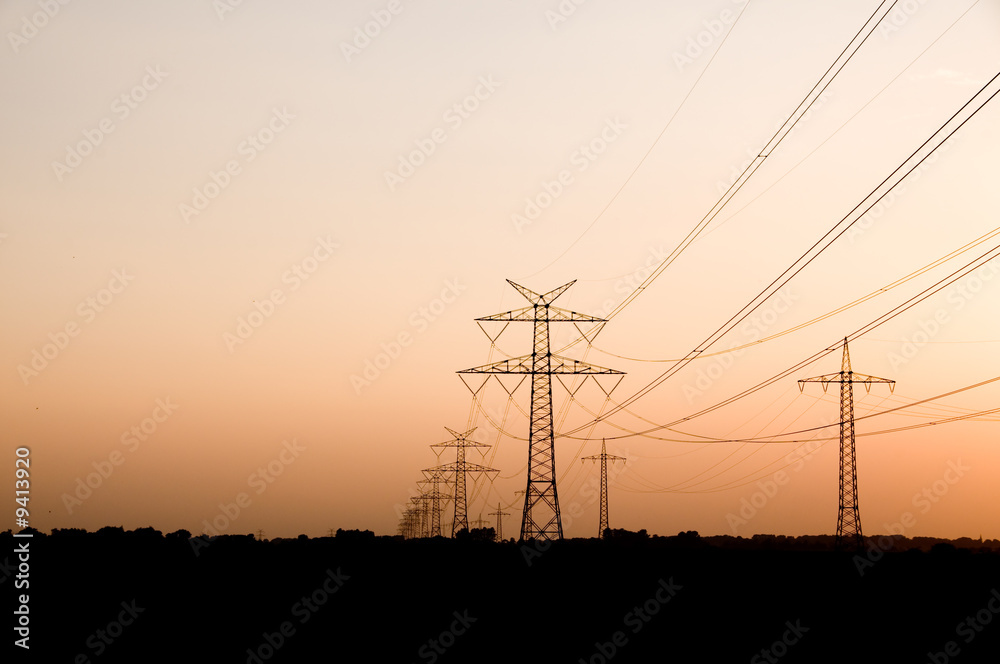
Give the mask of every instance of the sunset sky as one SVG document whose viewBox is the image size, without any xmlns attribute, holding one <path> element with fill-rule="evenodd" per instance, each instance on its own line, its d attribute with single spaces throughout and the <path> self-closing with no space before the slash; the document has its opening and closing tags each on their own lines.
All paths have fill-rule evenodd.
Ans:
<svg viewBox="0 0 1000 664">
<path fill-rule="evenodd" d="M 392 535 L 424 468 L 454 459 L 428 447 L 469 428 L 494 447 L 469 459 L 499 469 L 497 479 L 470 484 L 469 520 L 505 507 L 504 534 L 517 535 L 527 455 L 528 380 L 509 398 L 494 380 L 484 390 L 486 419 L 455 372 L 531 351 L 530 324 L 511 324 L 493 348 L 473 319 L 527 304 L 505 279 L 542 293 L 577 279 L 555 305 L 590 314 L 608 314 L 677 246 L 781 125 L 880 4 L 874 0 L 821 3 L 703 0 L 562 3 L 264 0 L 35 2 L 2 2 L 0 141 L 0 401 L 8 458 L 3 476 L 12 486 L 14 448 L 31 449 L 31 525 L 39 529 L 117 525 L 198 532 L 246 494 L 223 532 L 288 537 L 354 527 Z M 699 239 L 601 332 L 591 348 L 580 342 L 564 354 L 627 373 L 611 396 L 619 402 L 635 394 L 727 321 L 828 231 L 1000 71 L 1000 0 L 898 4 L 795 128 Z M 566 536 L 597 534 L 596 466 L 578 459 L 607 449 L 630 460 L 612 473 L 610 526 L 661 534 L 834 534 L 837 516 L 838 443 L 711 442 L 731 438 L 836 438 L 837 427 L 798 437 L 782 434 L 838 421 L 838 392 L 795 380 L 840 371 L 840 350 L 733 404 L 646 437 L 631 434 L 687 417 L 785 370 L 867 324 L 1000 243 L 1000 236 L 862 304 L 741 352 L 698 359 L 622 412 L 555 442 Z M 887 198 L 711 350 L 745 344 L 805 323 L 910 275 L 1000 226 L 1000 100 L 993 99 Z M 1000 415 L 866 437 L 862 435 L 998 407 L 1000 381 L 856 424 L 860 511 L 865 534 L 882 534 L 909 512 L 908 536 L 1000 538 Z M 896 380 L 895 389 L 854 387 L 859 417 L 1000 377 L 1000 258 L 850 344 L 854 371 Z M 573 404 L 555 383 L 556 432 L 573 432 L 610 405 L 595 384 L 584 385 Z M 552 325 L 554 348 L 576 339 L 572 326 Z"/>
</svg>

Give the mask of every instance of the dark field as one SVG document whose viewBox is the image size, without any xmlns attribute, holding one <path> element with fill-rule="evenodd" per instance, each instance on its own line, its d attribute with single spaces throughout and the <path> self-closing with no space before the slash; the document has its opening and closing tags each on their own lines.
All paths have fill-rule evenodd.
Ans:
<svg viewBox="0 0 1000 664">
<path fill-rule="evenodd" d="M 164 536 L 150 529 L 128 532 L 104 528 L 99 534 L 62 531 L 30 538 L 30 588 L 16 590 L 16 546 L 27 540 L 2 533 L 3 585 L 9 598 L 30 593 L 30 652 L 14 646 L 17 661 L 62 662 L 569 662 L 998 662 L 1000 650 L 1000 542 L 873 539 L 876 548 L 860 555 L 832 550 L 832 538 L 699 538 L 696 533 L 654 538 L 619 532 L 610 540 L 569 540 L 535 547 L 466 539 L 403 540 L 350 531 L 331 538 L 258 541 L 243 535 L 191 541 L 183 531 Z"/>
</svg>

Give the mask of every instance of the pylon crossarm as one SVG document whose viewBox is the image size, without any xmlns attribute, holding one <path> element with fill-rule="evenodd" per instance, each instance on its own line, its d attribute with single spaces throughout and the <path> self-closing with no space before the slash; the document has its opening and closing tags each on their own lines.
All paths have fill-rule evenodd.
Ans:
<svg viewBox="0 0 1000 664">
<path fill-rule="evenodd" d="M 482 465 L 469 462 L 451 462 L 438 467 L 447 472 L 483 473 L 491 474 L 499 472 L 499 470 L 490 468 Z"/>
<path fill-rule="evenodd" d="M 577 312 L 556 307 L 548 307 L 548 322 L 597 323 L 607 323 L 606 319 L 600 318 Z"/>
<path fill-rule="evenodd" d="M 598 323 L 606 323 L 606 319 L 596 317 L 561 308 L 548 306 L 543 308 L 547 311 L 545 320 L 549 322 Z M 525 307 L 505 312 L 476 318 L 475 322 L 536 322 L 536 316 L 535 307 Z M 494 336 L 491 341 L 495 340 Z"/>
<path fill-rule="evenodd" d="M 552 354 L 550 358 L 550 364 L 546 373 L 558 374 L 625 375 L 623 372 Z M 531 374 L 535 373 L 532 356 L 516 357 L 481 366 L 459 371 L 459 374 L 485 373 L 494 374 Z"/>
<path fill-rule="evenodd" d="M 550 368 L 552 374 L 586 374 L 619 375 L 624 373 L 624 372 L 607 368 L 568 358 L 552 354 Z"/>
<path fill-rule="evenodd" d="M 485 447 L 488 448 L 493 446 L 490 444 L 467 440 L 461 440 L 457 441 L 453 440 L 429 445 L 429 447 L 434 448 L 459 447 L 468 447 L 481 448 Z"/>
<path fill-rule="evenodd" d="M 576 280 L 571 281 L 544 294 L 538 294 L 508 279 L 506 281 L 520 293 L 526 299 L 533 304 L 541 304 L 545 305 L 549 304 L 557 298 L 576 282 Z"/>
<path fill-rule="evenodd" d="M 474 427 L 468 430 L 463 433 L 460 433 L 447 427 L 443 427 L 454 436 L 456 440 L 464 440 L 478 427 Z"/>
<path fill-rule="evenodd" d="M 505 321 L 509 322 L 524 321 L 534 321 L 534 307 L 525 307 L 517 309 L 474 319 L 476 321 Z"/>
<path fill-rule="evenodd" d="M 825 383 L 840 382 L 842 378 L 841 372 L 834 373 L 798 380 L 800 384 L 808 382 Z"/>
<path fill-rule="evenodd" d="M 529 355 L 500 361 L 481 366 L 459 371 L 457 373 L 462 374 L 519 373 L 530 374 L 533 372 L 532 365 L 532 356 Z"/>
<path fill-rule="evenodd" d="M 877 377 L 863 374 L 853 373 L 852 382 L 864 384 L 866 392 L 870 392 L 871 386 L 874 384 L 888 384 L 890 388 L 890 392 L 894 392 L 895 380 Z"/>
</svg>

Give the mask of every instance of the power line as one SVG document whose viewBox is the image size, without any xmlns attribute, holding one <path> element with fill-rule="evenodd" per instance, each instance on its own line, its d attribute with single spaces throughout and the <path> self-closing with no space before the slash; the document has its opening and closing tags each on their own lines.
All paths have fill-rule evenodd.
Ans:
<svg viewBox="0 0 1000 664">
<path fill-rule="evenodd" d="M 895 181 L 880 194 L 878 192 L 898 174 L 929 144 L 946 131 L 950 124 L 1000 77 L 999 72 L 944 123 L 867 195 L 816 242 L 748 303 L 681 360 L 677 362 L 655 379 L 603 416 L 603 420 L 646 395 L 676 373 L 717 342 L 758 308 L 770 297 L 810 264 L 876 204 L 897 186 L 908 174 L 912 172 L 949 138 L 963 126 L 1000 92 L 994 92 L 965 118 L 959 122 Z M 567 433 L 572 434 L 589 425 L 589 423 Z M 855 214 L 870 200 L 867 207 L 859 214 Z M 827 348 L 824 355 L 836 349 Z M 686 421 L 695 415 L 677 421 Z"/>
</svg>

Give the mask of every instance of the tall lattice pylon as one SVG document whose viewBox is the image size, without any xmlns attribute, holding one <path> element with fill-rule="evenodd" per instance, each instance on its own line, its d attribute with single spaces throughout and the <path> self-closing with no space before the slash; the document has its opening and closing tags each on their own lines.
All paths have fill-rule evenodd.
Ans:
<svg viewBox="0 0 1000 664">
<path fill-rule="evenodd" d="M 492 516 L 496 516 L 496 542 L 503 542 L 502 517 L 511 514 L 503 511 L 499 502 L 498 501 L 497 510 L 488 514 Z"/>
<path fill-rule="evenodd" d="M 476 321 L 513 322 L 531 322 L 534 326 L 532 354 L 457 372 L 461 374 L 526 374 L 531 376 L 531 405 L 527 481 L 520 536 L 520 540 L 541 539 L 562 539 L 563 533 L 556 484 L 551 376 L 556 375 L 595 374 L 623 375 L 622 372 L 551 354 L 549 324 L 557 322 L 578 323 L 605 323 L 604 319 L 551 306 L 552 302 L 574 284 L 575 280 L 544 294 L 539 294 L 507 280 L 532 306 L 475 319 Z"/>
<path fill-rule="evenodd" d="M 825 392 L 831 383 L 840 383 L 840 456 L 839 501 L 836 541 L 837 548 L 863 548 L 864 542 L 858 504 L 858 487 L 855 442 L 855 431 L 853 397 L 853 383 L 861 383 L 865 385 L 866 391 L 870 391 L 872 384 L 888 384 L 891 392 L 894 388 L 894 380 L 852 372 L 847 337 L 843 343 L 842 368 L 840 372 L 806 379 L 798 380 L 800 391 L 804 389 L 804 384 L 810 382 L 820 382 Z"/>
<path fill-rule="evenodd" d="M 447 474 L 443 471 L 428 468 L 422 471 L 426 479 L 417 485 L 428 489 L 421 494 L 422 499 L 429 501 L 430 515 L 429 537 L 442 536 L 441 521 L 441 515 L 443 504 L 452 497 L 440 491 L 440 485 L 448 482 Z"/>
<path fill-rule="evenodd" d="M 451 441 L 431 445 L 432 448 L 443 448 L 454 447 L 456 451 L 456 461 L 427 469 L 432 472 L 437 471 L 448 473 L 453 473 L 455 488 L 454 496 L 455 506 L 455 515 L 452 525 L 452 537 L 460 530 L 469 528 L 467 508 L 466 475 L 471 474 L 497 474 L 498 470 L 478 464 L 466 462 L 466 449 L 472 447 L 480 448 L 492 446 L 474 441 L 468 438 L 476 428 L 469 430 L 463 433 L 459 433 L 446 427 L 447 431 L 455 437 Z"/>
<path fill-rule="evenodd" d="M 606 442 L 602 439 L 602 449 L 601 454 L 581 458 L 581 463 L 587 460 L 596 461 L 600 461 L 601 482 L 600 485 L 600 519 L 598 537 L 603 539 L 605 531 L 609 526 L 608 490 L 607 471 L 607 463 L 609 460 L 613 461 L 626 461 L 625 457 L 610 455 L 606 453 Z"/>
</svg>

